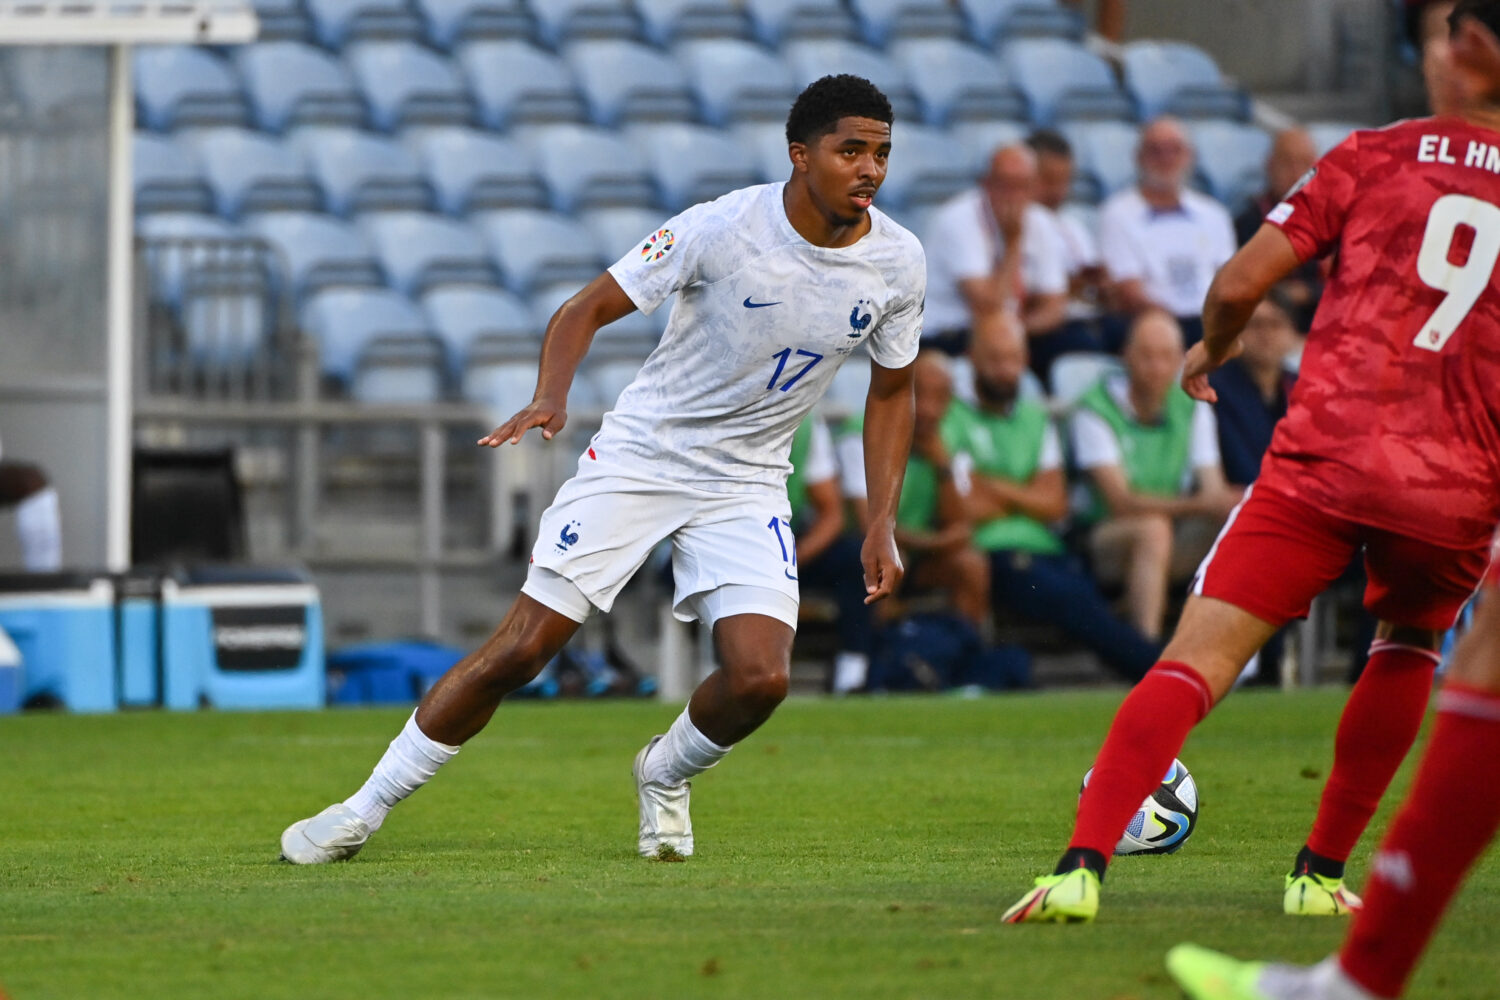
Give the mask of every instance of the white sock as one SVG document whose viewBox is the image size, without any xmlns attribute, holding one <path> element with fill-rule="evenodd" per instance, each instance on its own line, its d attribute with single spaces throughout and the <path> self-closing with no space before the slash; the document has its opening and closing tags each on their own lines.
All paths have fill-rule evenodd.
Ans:
<svg viewBox="0 0 1500 1000">
<path fill-rule="evenodd" d="M 390 810 L 432 778 L 440 767 L 458 753 L 460 748 L 435 742 L 420 731 L 415 710 L 397 737 L 393 740 L 364 785 L 344 803 L 368 824 L 372 833 L 380 827 Z"/>
<path fill-rule="evenodd" d="M 833 692 L 837 694 L 849 693 L 863 688 L 867 680 L 869 668 L 869 657 L 862 653 L 843 651 L 836 654 L 834 664 Z"/>
<path fill-rule="evenodd" d="M 732 747 L 718 745 L 702 734 L 692 722 L 686 707 L 647 757 L 643 770 L 645 780 L 669 786 L 677 786 L 692 777 L 712 767 L 727 754 Z"/>
<path fill-rule="evenodd" d="M 16 523 L 24 567 L 34 572 L 54 572 L 62 567 L 62 547 L 59 498 L 55 488 L 47 487 L 24 500 L 16 508 Z"/>
</svg>

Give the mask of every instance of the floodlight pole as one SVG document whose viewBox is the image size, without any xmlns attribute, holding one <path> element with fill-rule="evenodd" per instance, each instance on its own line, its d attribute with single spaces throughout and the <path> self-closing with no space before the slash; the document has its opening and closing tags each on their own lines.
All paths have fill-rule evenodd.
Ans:
<svg viewBox="0 0 1500 1000">
<path fill-rule="evenodd" d="M 133 207 L 132 141 L 134 126 L 134 108 L 131 53 L 129 44 L 117 43 L 110 46 L 110 83 L 109 92 L 106 317 L 107 364 L 106 451 L 106 566 L 112 572 L 122 572 L 130 566 L 131 485 L 133 434 L 132 337 L 133 293 Z"/>
</svg>

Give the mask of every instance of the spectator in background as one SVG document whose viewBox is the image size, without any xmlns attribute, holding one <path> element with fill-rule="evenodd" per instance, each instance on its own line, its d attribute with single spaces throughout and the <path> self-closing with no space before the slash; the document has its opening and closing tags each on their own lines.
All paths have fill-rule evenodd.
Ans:
<svg viewBox="0 0 1500 1000">
<path fill-rule="evenodd" d="M 4 460 L 0 449 L 0 509 L 13 507 L 24 569 L 34 572 L 54 572 L 60 570 L 62 563 L 62 549 L 59 496 L 42 471 L 33 465 Z"/>
<path fill-rule="evenodd" d="M 1021 378 L 1027 366 L 1027 339 L 1016 318 L 1001 312 L 984 317 L 976 327 L 971 353 L 977 402 L 972 406 L 955 399 L 943 421 L 943 438 L 955 452 L 955 469 L 968 483 L 966 509 L 975 526 L 974 542 L 989 558 L 991 595 L 997 618 L 1004 609 L 1030 620 L 1054 625 L 1095 652 L 1110 669 L 1134 682 L 1152 666 L 1160 648 L 1114 615 L 1092 580 L 1072 558 L 1051 526 L 1066 515 L 1068 505 L 1060 442 L 1048 412 L 1040 402 L 1020 396 Z"/>
<path fill-rule="evenodd" d="M 1149 309 L 1161 309 L 1176 317 L 1189 346 L 1202 338 L 1201 309 L 1213 276 L 1236 250 L 1233 223 L 1227 211 L 1216 200 L 1187 188 L 1195 157 L 1187 135 L 1177 120 L 1163 116 L 1143 128 L 1137 156 L 1139 178 L 1137 187 L 1120 191 L 1105 202 L 1099 218 L 1101 256 L 1108 275 L 1115 308 L 1133 317 Z"/>
<path fill-rule="evenodd" d="M 927 253 L 928 276 L 923 343 L 953 356 L 964 353 L 977 318 L 994 311 L 1011 310 L 1020 316 L 1028 335 L 1041 336 L 1058 330 L 1065 320 L 1067 304 L 1066 254 L 1048 212 L 1036 203 L 1037 159 L 1028 147 L 1016 144 L 995 152 L 988 172 L 976 187 L 958 195 L 938 207 L 929 220 L 923 243 Z"/>
<path fill-rule="evenodd" d="M 1124 40 L 1126 16 L 1126 0 L 1096 0 L 1096 14 L 1095 31 L 1106 39 L 1118 44 Z M 1063 0 L 1070 5 L 1081 10 L 1086 6 L 1085 0 Z"/>
<path fill-rule="evenodd" d="M 1123 353 L 1125 372 L 1108 375 L 1081 397 L 1073 424 L 1076 462 L 1090 480 L 1095 497 L 1089 545 L 1097 575 L 1105 583 L 1123 583 L 1130 619 L 1143 634 L 1154 640 L 1162 634 L 1169 581 L 1185 581 L 1205 555 L 1222 522 L 1244 491 L 1227 485 L 1221 465 L 1214 412 L 1208 404 L 1193 401 L 1176 381 L 1184 359 L 1183 334 L 1172 315 L 1152 308 L 1135 317 Z"/>
<path fill-rule="evenodd" d="M 1296 376 L 1286 368 L 1287 360 L 1299 346 L 1300 332 L 1295 322 L 1293 306 L 1279 285 L 1254 311 L 1241 338 L 1243 353 L 1211 374 L 1210 383 L 1219 394 L 1215 412 L 1222 465 L 1227 482 L 1233 486 L 1246 487 L 1258 477 L 1261 461 L 1270 444 L 1275 425 L 1286 412 L 1289 395 Z"/>
<path fill-rule="evenodd" d="M 1310 135 L 1303 128 L 1289 128 L 1276 133 L 1266 164 L 1267 187 L 1235 220 L 1236 237 L 1240 245 L 1245 244 L 1263 224 L 1266 216 L 1314 166 L 1317 160 L 1317 150 Z M 1314 259 L 1308 261 L 1295 270 L 1280 286 L 1282 298 L 1292 311 L 1292 319 L 1301 330 L 1309 327 L 1321 293 L 1323 282 L 1322 262 Z"/>
</svg>

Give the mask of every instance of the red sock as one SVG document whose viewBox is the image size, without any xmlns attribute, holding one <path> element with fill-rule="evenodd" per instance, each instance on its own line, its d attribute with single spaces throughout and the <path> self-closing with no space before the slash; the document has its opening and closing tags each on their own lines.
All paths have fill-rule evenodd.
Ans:
<svg viewBox="0 0 1500 1000">
<path fill-rule="evenodd" d="M 1500 695 L 1449 683 L 1440 697 L 1438 719 L 1413 787 L 1374 859 L 1364 898 L 1364 909 L 1357 915 L 1339 958 L 1344 970 L 1363 987 L 1381 997 L 1398 997 L 1459 884 L 1500 826 L 1500 726 Z"/>
<path fill-rule="evenodd" d="M 1070 848 L 1092 849 L 1109 858 L 1134 812 L 1161 781 L 1192 728 L 1208 714 L 1213 702 L 1211 692 L 1200 674 L 1185 662 L 1159 661 L 1134 688 L 1119 709 L 1097 759 L 1090 782 L 1081 799 Z"/>
<path fill-rule="evenodd" d="M 1432 651 L 1382 640 L 1374 643 L 1366 666 L 1347 702 L 1337 730 L 1334 763 L 1306 846 L 1316 854 L 1340 862 L 1346 861 L 1368 824 L 1385 791 L 1416 738 L 1428 705 L 1434 671 L 1441 657 Z"/>
</svg>

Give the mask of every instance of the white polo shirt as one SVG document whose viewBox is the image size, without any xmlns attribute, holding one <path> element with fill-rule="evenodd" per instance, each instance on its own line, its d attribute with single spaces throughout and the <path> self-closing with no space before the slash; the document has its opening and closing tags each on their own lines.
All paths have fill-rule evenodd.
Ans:
<svg viewBox="0 0 1500 1000">
<path fill-rule="evenodd" d="M 927 287 L 924 329 L 928 336 L 969 329 L 973 323 L 967 304 L 957 285 L 962 281 L 991 275 L 1005 248 L 985 192 L 976 186 L 944 202 L 930 215 L 922 241 L 927 257 Z M 1065 294 L 1068 287 L 1067 250 L 1048 210 L 1036 203 L 1028 206 L 1023 222 L 1021 279 L 1023 288 L 1017 289 L 1018 299 L 1027 294 Z"/>
<path fill-rule="evenodd" d="M 1074 413 L 1072 420 L 1072 435 L 1074 458 L 1079 469 L 1085 471 L 1100 467 L 1123 466 L 1124 456 L 1122 443 L 1109 423 L 1094 411 L 1080 407 Z M 1198 470 L 1220 466 L 1221 461 L 1215 413 L 1209 404 L 1198 400 L 1194 408 L 1189 441 L 1188 467 L 1181 488 L 1185 491 L 1191 488 L 1192 475 Z M 1121 373 L 1110 376 L 1104 385 L 1111 398 L 1128 417 L 1138 419 L 1130 399 L 1127 377 Z"/>
<path fill-rule="evenodd" d="M 1214 199 L 1189 189 L 1183 192 L 1177 209 L 1162 211 L 1152 209 L 1136 187 L 1112 195 L 1100 210 L 1099 238 L 1102 263 L 1114 282 L 1141 279 L 1148 297 L 1178 317 L 1198 316 L 1215 273 L 1237 250 L 1232 220 L 1226 209 Z"/>
</svg>

